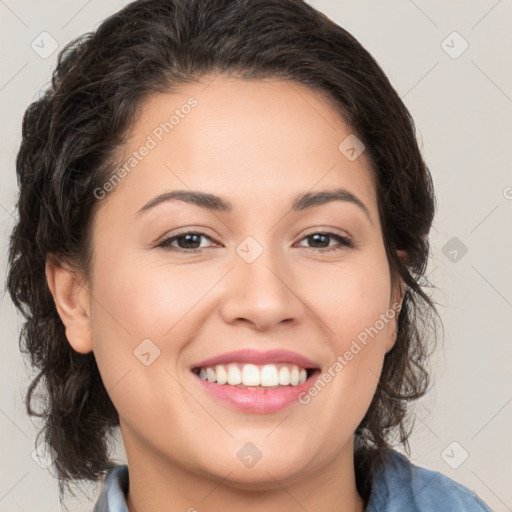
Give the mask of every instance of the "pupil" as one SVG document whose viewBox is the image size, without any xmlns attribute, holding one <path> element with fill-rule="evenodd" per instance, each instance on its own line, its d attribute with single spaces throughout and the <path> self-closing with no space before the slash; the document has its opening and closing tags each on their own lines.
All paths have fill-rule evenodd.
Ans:
<svg viewBox="0 0 512 512">
<path fill-rule="evenodd" d="M 323 234 L 315 234 L 310 236 L 310 238 L 312 238 L 314 242 L 315 243 L 319 241 L 318 238 L 321 237 L 325 239 L 327 236 Z M 320 244 L 322 243 L 320 240 Z"/>
<path fill-rule="evenodd" d="M 196 238 L 199 236 L 196 234 L 190 234 L 190 233 L 181 237 L 182 240 L 185 240 L 185 245 L 188 245 L 184 248 L 190 248 L 188 246 L 190 243 L 194 244 L 194 240 L 191 240 L 191 238 L 196 237 Z M 196 241 L 197 244 L 197 239 Z"/>
<path fill-rule="evenodd" d="M 198 242 L 199 235 L 195 234 L 189 234 L 184 235 L 180 238 L 184 243 L 187 247 L 184 248 L 190 248 L 190 244 L 193 244 Z M 308 237 L 313 241 L 313 246 L 318 246 L 318 244 L 322 245 L 328 237 L 324 234 L 315 234 Z M 182 245 L 184 244 L 179 244 Z"/>
</svg>

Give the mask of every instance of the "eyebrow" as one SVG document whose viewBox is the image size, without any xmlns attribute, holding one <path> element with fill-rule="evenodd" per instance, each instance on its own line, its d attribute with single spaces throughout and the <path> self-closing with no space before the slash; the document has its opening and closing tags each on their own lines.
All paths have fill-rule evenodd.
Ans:
<svg viewBox="0 0 512 512">
<path fill-rule="evenodd" d="M 184 190 L 174 190 L 157 196 L 153 198 L 137 211 L 136 216 L 164 202 L 176 200 L 181 201 L 214 211 L 221 212 L 231 212 L 234 206 L 228 201 L 220 197 L 213 194 L 196 191 Z M 373 224 L 369 211 L 365 204 L 351 192 L 343 188 L 327 191 L 321 191 L 313 193 L 307 192 L 296 197 L 293 202 L 291 208 L 292 211 L 300 211 L 335 201 L 339 201 L 351 203 L 359 207 Z"/>
</svg>

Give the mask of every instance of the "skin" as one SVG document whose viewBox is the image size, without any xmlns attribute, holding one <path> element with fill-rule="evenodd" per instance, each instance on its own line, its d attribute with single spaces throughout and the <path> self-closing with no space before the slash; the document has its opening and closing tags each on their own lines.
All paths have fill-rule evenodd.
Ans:
<svg viewBox="0 0 512 512">
<path fill-rule="evenodd" d="M 189 369 L 195 362 L 240 348 L 293 350 L 315 361 L 325 370 L 350 348 L 351 342 L 403 297 L 402 289 L 393 289 L 379 221 L 375 186 L 365 152 L 352 162 L 337 147 L 352 132 L 323 96 L 301 85 L 269 80 L 248 81 L 222 75 L 185 86 L 177 93 L 152 96 L 131 131 L 125 156 L 140 148 L 152 131 L 192 95 L 199 103 L 100 203 L 94 219 L 92 272 L 88 277 L 50 256 L 47 262 L 47 279 L 71 346 L 80 353 L 94 352 L 104 384 L 120 416 L 120 426 L 130 471 L 129 512 L 192 510 L 225 511 L 364 511 L 365 504 L 356 489 L 353 460 L 353 433 L 371 404 L 386 353 L 395 343 L 396 316 L 306 405 L 296 403 L 282 411 L 266 414 L 243 412 L 215 400 L 200 387 Z M 219 195 L 234 204 L 232 212 L 217 212 L 179 201 L 164 202 L 138 215 L 137 211 L 157 195 L 176 189 L 190 189 Z M 367 206 L 369 217 L 355 204 L 337 200 L 299 212 L 289 211 L 297 194 L 346 188 Z M 206 237 L 193 239 L 202 252 L 191 252 L 183 238 L 174 242 L 175 251 L 155 246 L 162 240 L 178 233 L 181 228 L 204 232 Z M 261 255 L 249 265 L 235 249 L 249 235 L 264 249 Z M 161 354 L 147 367 L 133 354 L 143 339 L 151 339 Z M 248 441 L 256 445 L 263 457 L 250 469 L 235 455 Z M 356 247 L 343 246 L 332 236 L 316 242 L 306 236 L 327 231 L 350 238 Z"/>
</svg>

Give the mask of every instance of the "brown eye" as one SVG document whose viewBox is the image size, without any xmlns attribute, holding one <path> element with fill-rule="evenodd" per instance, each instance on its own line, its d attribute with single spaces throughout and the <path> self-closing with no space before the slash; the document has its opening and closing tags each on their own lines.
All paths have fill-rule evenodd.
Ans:
<svg viewBox="0 0 512 512">
<path fill-rule="evenodd" d="M 205 234 L 200 232 L 191 231 L 189 232 L 183 232 L 163 240 L 155 247 L 159 247 L 171 250 L 196 252 L 205 247 L 201 245 L 201 239 L 204 238 L 209 240 L 213 240 Z M 172 244 L 177 243 L 177 247 Z"/>
<path fill-rule="evenodd" d="M 335 233 L 327 232 L 316 232 L 318 233 L 313 233 L 306 236 L 301 240 L 309 240 L 311 245 L 313 246 L 309 248 L 315 249 L 316 248 L 320 250 L 320 252 L 326 252 L 334 250 L 340 250 L 340 248 L 347 247 L 353 248 L 354 246 L 351 240 Z M 337 241 L 339 245 L 329 246 L 329 239 L 333 239 Z"/>
</svg>

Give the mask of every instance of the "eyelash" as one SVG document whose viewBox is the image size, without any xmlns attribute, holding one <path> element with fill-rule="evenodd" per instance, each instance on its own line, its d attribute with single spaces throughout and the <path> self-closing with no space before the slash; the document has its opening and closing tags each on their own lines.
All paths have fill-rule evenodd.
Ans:
<svg viewBox="0 0 512 512">
<path fill-rule="evenodd" d="M 161 241 L 156 247 L 162 248 L 166 250 L 189 253 L 196 253 L 201 252 L 202 248 L 188 249 L 170 246 L 172 242 L 187 235 L 196 235 L 207 238 L 213 241 L 213 239 L 204 233 L 196 231 L 184 231 Z M 310 249 L 316 250 L 321 253 L 330 252 L 343 249 L 343 247 L 354 248 L 355 246 L 352 241 L 348 238 L 335 233 L 323 231 L 319 231 L 308 234 L 300 240 L 311 238 L 315 235 L 322 235 L 330 237 L 337 240 L 342 247 L 337 246 L 325 248 L 317 248 L 311 247 Z"/>
</svg>

